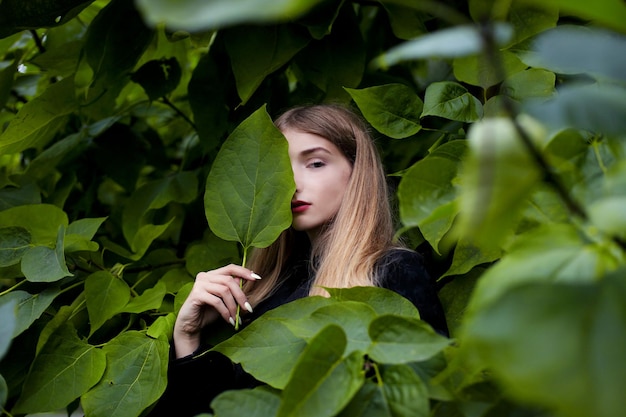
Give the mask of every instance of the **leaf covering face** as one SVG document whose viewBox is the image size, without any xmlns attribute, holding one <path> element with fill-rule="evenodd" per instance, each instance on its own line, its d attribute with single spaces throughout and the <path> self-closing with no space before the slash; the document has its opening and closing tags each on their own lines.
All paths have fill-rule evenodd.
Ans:
<svg viewBox="0 0 626 417">
<path fill-rule="evenodd" d="M 250 247 L 267 247 L 276 240 L 281 232 L 291 225 L 290 201 L 295 191 L 295 187 L 288 154 L 288 143 L 272 122 L 263 106 L 241 123 L 226 140 L 216 158 L 207 179 L 204 200 L 206 217 L 211 229 L 218 237 L 230 241 L 238 241 L 246 251 Z"/>
</svg>

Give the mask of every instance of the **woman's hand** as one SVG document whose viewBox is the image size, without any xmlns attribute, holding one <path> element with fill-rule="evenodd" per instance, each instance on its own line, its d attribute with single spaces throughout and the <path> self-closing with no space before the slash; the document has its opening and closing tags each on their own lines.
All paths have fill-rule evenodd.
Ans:
<svg viewBox="0 0 626 417">
<path fill-rule="evenodd" d="M 248 269 L 237 265 L 232 264 L 215 270 L 198 273 L 193 287 L 189 295 L 179 311 L 175 324 L 173 334 L 176 356 L 178 358 L 186 356 L 192 353 L 199 347 L 202 328 L 213 322 L 220 317 L 234 326 L 236 318 L 237 305 L 252 313 L 252 309 L 240 287 L 240 279 L 255 280 L 261 278 Z"/>
</svg>

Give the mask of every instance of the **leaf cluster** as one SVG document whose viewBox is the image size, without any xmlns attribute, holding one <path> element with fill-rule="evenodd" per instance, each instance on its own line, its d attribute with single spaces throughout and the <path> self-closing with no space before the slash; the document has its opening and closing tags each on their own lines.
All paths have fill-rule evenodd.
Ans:
<svg viewBox="0 0 626 417">
<path fill-rule="evenodd" d="M 165 387 L 170 333 L 177 312 L 197 272 L 244 261 L 249 248 L 269 244 L 290 221 L 282 214 L 292 189 L 283 142 L 270 120 L 291 105 L 314 102 L 337 102 L 352 105 L 371 125 L 393 189 L 398 215 L 397 236 L 425 255 L 431 273 L 438 283 L 454 345 L 429 350 L 420 343 L 420 334 L 435 338 L 409 310 L 395 311 L 400 301 L 378 294 L 364 299 L 341 298 L 301 300 L 254 322 L 267 338 L 246 329 L 218 347 L 272 388 L 226 394 L 215 401 L 215 409 L 266 410 L 265 415 L 375 415 L 612 417 L 621 413 L 626 372 L 622 354 L 626 347 L 625 273 L 626 255 L 626 70 L 625 5 L 619 0 L 414 1 L 410 0 L 342 1 L 53 0 L 28 2 L 0 1 L 0 406 L 11 416 L 81 407 L 87 416 L 138 416 L 160 397 Z M 291 341 L 296 348 L 276 368 L 273 348 L 288 350 L 279 340 Z M 325 414 L 319 404 L 333 405 Z"/>
</svg>

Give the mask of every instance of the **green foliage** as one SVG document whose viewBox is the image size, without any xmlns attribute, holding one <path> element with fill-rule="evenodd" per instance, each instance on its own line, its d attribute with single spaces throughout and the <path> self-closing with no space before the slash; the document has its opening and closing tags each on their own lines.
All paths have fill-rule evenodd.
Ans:
<svg viewBox="0 0 626 417">
<path fill-rule="evenodd" d="M 244 261 L 250 248 L 269 245 L 290 222 L 288 203 L 293 191 L 285 140 L 270 120 L 292 104 L 328 101 L 354 105 L 371 124 L 385 164 L 394 177 L 399 219 L 398 232 L 426 255 L 433 278 L 437 279 L 453 339 L 435 334 L 406 299 L 377 288 L 330 289 L 331 298 L 309 297 L 271 311 L 216 347 L 267 386 L 221 394 L 212 404 L 216 415 L 292 415 L 480 417 L 505 416 L 613 417 L 622 413 L 626 316 L 623 304 L 626 256 L 626 72 L 624 67 L 626 6 L 621 0 L 536 0 L 450 2 L 383 0 L 377 2 L 140 0 L 32 1 L 4 0 L 0 2 L 0 406 L 12 415 L 74 409 L 80 403 L 87 416 L 139 416 L 165 389 L 169 342 L 176 313 L 198 272 Z"/>
<path fill-rule="evenodd" d="M 418 319 L 419 313 L 411 303 L 394 292 L 379 288 L 358 288 L 331 290 L 332 298 L 313 297 L 297 300 L 268 312 L 264 319 L 257 320 L 237 334 L 212 348 L 230 357 L 256 378 L 281 391 L 279 407 L 270 397 L 273 413 L 278 416 L 297 415 L 324 416 L 349 415 L 359 409 L 358 414 L 387 412 L 391 415 L 399 415 L 410 410 L 418 415 L 428 415 L 428 394 L 425 384 L 408 364 L 422 363 L 439 354 L 451 343 L 449 339 L 437 334 L 425 323 Z M 214 399 L 215 410 L 224 415 L 240 415 L 249 408 L 246 399 L 253 395 L 262 395 L 258 389 L 253 391 L 227 392 Z M 231 408 L 222 410 L 224 400 Z M 373 307 L 369 300 L 375 300 Z M 274 361 L 280 356 L 281 362 Z M 232 400 L 240 397 L 241 401 Z"/>
<path fill-rule="evenodd" d="M 205 214 L 212 231 L 221 239 L 240 242 L 245 252 L 251 247 L 266 247 L 276 240 L 279 234 L 291 224 L 290 202 L 295 190 L 287 148 L 287 142 L 262 107 L 240 124 L 224 143 L 214 161 L 207 179 L 204 197 Z"/>
</svg>

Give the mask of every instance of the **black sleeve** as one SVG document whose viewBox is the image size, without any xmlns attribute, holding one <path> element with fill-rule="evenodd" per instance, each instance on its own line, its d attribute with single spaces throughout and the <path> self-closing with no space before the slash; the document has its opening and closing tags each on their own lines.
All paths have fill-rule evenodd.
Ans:
<svg viewBox="0 0 626 417">
<path fill-rule="evenodd" d="M 146 416 L 151 417 L 192 417 L 198 414 L 211 412 L 210 403 L 217 395 L 229 389 L 244 388 L 253 385 L 253 379 L 238 365 L 232 363 L 230 359 L 218 352 L 209 351 L 199 355 L 190 355 L 186 357 L 170 361 L 168 369 L 168 384 L 165 392 L 155 406 Z"/>
<path fill-rule="evenodd" d="M 411 301 L 419 311 L 421 319 L 431 325 L 435 331 L 447 337 L 449 336 L 447 325 L 443 309 L 437 294 L 436 286 L 425 268 L 422 256 L 413 250 L 396 249 L 389 252 L 381 261 L 378 267 L 380 286 L 394 291 Z"/>
</svg>

